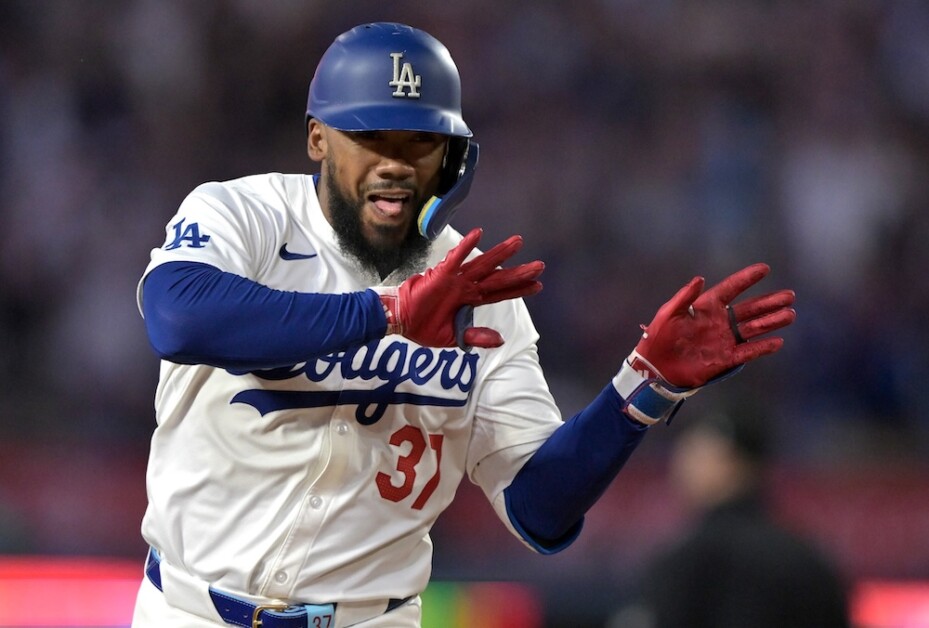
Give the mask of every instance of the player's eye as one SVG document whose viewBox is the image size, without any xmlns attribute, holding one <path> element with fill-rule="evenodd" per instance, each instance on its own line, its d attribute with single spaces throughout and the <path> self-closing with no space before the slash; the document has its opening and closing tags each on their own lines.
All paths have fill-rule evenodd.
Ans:
<svg viewBox="0 0 929 628">
<path fill-rule="evenodd" d="M 380 131 L 350 131 L 345 134 L 356 143 L 369 143 L 383 139 L 383 133 Z"/>
<path fill-rule="evenodd" d="M 437 144 L 441 143 L 445 139 L 440 135 L 435 133 L 421 132 L 415 134 L 412 139 L 415 142 L 420 143 Z"/>
</svg>

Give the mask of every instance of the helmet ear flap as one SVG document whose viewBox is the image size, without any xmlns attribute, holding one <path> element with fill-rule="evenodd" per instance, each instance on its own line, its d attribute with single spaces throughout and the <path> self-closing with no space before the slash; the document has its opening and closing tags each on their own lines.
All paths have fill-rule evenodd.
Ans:
<svg viewBox="0 0 929 628">
<path fill-rule="evenodd" d="M 446 153 L 443 162 L 438 189 L 437 195 L 444 196 L 458 181 L 463 173 L 465 165 L 465 158 L 468 152 L 470 142 L 469 138 L 455 137 L 450 137 L 447 143 Z"/>
<path fill-rule="evenodd" d="M 440 185 L 436 194 L 422 206 L 418 220 L 418 228 L 421 235 L 430 240 L 434 240 L 450 221 L 458 207 L 468 194 L 478 162 L 479 152 L 479 145 L 468 138 L 451 138 L 445 161 L 440 178 Z"/>
</svg>

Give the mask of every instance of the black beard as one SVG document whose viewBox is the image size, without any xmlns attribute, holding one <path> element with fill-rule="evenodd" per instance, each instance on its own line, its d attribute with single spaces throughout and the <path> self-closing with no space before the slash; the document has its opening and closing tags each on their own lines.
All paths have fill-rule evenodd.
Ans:
<svg viewBox="0 0 929 628">
<path fill-rule="evenodd" d="M 336 186 L 333 168 L 330 164 L 327 171 L 326 185 L 329 199 L 329 208 L 333 228 L 342 252 L 356 260 L 365 271 L 376 272 L 381 279 L 398 270 L 400 277 L 405 278 L 422 270 L 429 252 L 430 242 L 419 234 L 414 223 L 399 247 L 380 247 L 367 241 L 362 232 L 360 217 L 364 201 L 353 202 Z"/>
</svg>

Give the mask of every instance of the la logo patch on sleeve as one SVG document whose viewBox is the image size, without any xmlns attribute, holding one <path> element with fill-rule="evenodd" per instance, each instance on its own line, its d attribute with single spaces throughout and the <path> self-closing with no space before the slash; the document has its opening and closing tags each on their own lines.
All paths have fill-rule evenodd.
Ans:
<svg viewBox="0 0 929 628">
<path fill-rule="evenodd" d="M 210 241 L 210 236 L 206 234 L 201 234 L 198 223 L 194 222 L 184 227 L 185 219 L 182 218 L 179 222 L 172 226 L 174 233 L 174 239 L 169 244 L 165 246 L 165 250 L 173 250 L 182 246 L 186 246 L 192 248 L 203 248 L 206 242 Z"/>
</svg>

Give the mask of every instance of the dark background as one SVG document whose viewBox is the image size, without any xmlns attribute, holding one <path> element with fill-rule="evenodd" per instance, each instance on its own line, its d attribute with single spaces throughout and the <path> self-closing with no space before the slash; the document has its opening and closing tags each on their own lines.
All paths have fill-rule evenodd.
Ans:
<svg viewBox="0 0 929 628">
<path fill-rule="evenodd" d="M 929 393 L 929 279 L 929 5 L 918 0 L 682 2 L 636 0 L 397 2 L 106 0 L 4 0 L 0 10 L 0 552 L 144 558 L 138 527 L 145 503 L 144 474 L 158 366 L 135 305 L 135 285 L 181 199 L 198 183 L 269 171 L 311 172 L 302 130 L 306 89 L 317 60 L 335 36 L 362 21 L 402 21 L 431 32 L 448 46 L 462 74 L 465 117 L 483 151 L 472 193 L 453 223 L 461 230 L 482 225 L 488 244 L 520 232 L 527 242 L 517 261 L 545 260 L 545 290 L 528 303 L 541 334 L 540 355 L 566 418 L 577 412 L 609 380 L 658 306 L 696 273 L 713 282 L 751 262 L 766 261 L 774 267 L 762 290 L 796 289 L 798 321 L 786 334 L 785 350 L 692 399 L 677 421 L 743 397 L 763 408 L 778 438 L 774 491 L 781 517 L 828 549 L 848 578 L 929 578 L 929 475 L 924 461 L 929 439 L 924 410 Z M 591 516 L 580 542 L 556 558 L 533 556 L 503 530 L 480 495 L 467 483 L 436 529 L 436 579 L 517 579 L 537 584 L 551 603 L 578 602 L 598 619 L 610 611 L 656 545 L 674 536 L 685 519 L 664 478 L 675 425 L 656 428 Z"/>
</svg>

